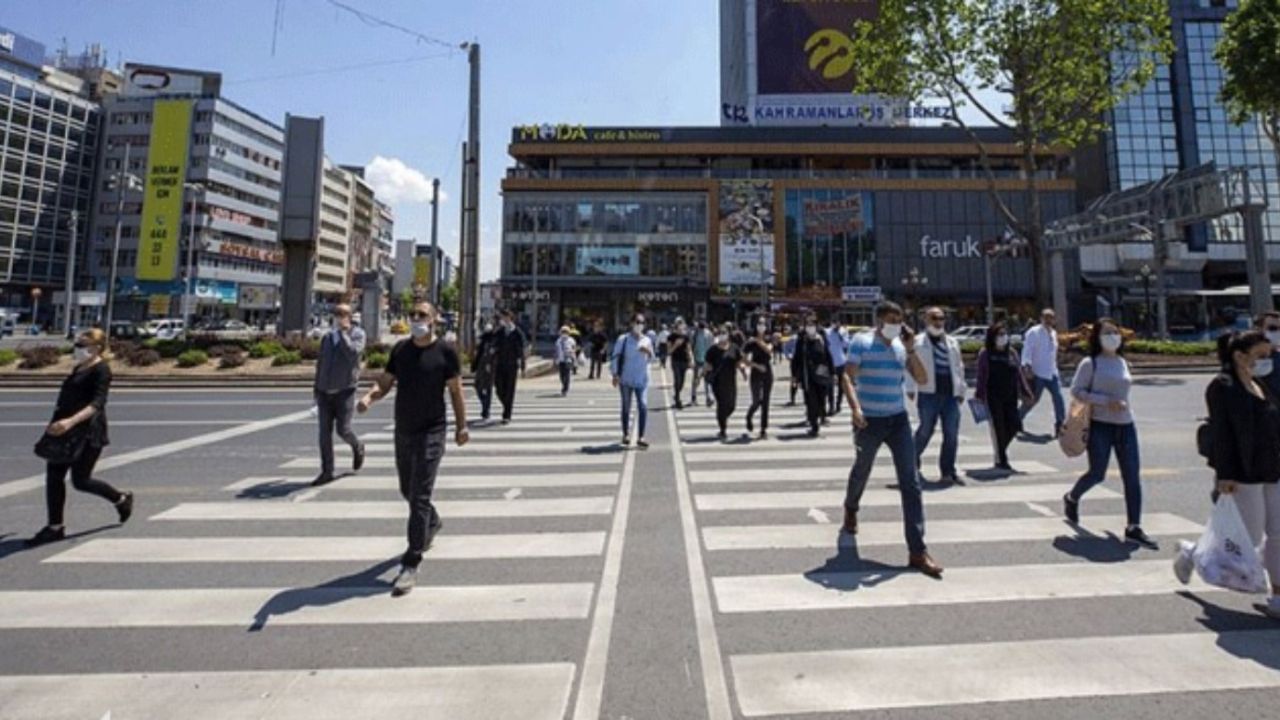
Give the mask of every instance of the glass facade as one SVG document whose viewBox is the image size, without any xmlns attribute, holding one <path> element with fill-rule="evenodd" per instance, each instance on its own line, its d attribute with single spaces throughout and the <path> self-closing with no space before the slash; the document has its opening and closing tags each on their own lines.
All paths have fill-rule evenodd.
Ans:
<svg viewBox="0 0 1280 720">
<path fill-rule="evenodd" d="M 1156 68 L 1156 75 L 1143 89 L 1124 100 L 1112 113 L 1113 132 L 1107 144 L 1108 173 L 1113 187 L 1125 188 L 1156 180 L 1179 169 L 1177 130 L 1169 66 L 1161 65 Z M 1119 54 L 1113 61 L 1121 66 L 1136 62 L 1137 56 Z"/>
<path fill-rule="evenodd" d="M 872 286 L 877 284 L 877 255 L 873 221 L 874 205 L 871 193 L 844 189 L 805 189 L 801 190 L 787 190 L 785 195 L 786 283 L 789 289 L 816 287 Z"/>
</svg>

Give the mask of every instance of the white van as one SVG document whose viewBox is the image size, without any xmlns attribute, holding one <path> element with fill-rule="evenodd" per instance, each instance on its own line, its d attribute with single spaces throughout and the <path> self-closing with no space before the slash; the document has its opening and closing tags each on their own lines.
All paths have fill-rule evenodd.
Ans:
<svg viewBox="0 0 1280 720">
<path fill-rule="evenodd" d="M 147 322 L 144 331 L 147 336 L 162 340 L 168 340 L 177 338 L 184 332 L 184 320 L 177 318 L 167 318 L 165 319 L 154 319 Z"/>
</svg>

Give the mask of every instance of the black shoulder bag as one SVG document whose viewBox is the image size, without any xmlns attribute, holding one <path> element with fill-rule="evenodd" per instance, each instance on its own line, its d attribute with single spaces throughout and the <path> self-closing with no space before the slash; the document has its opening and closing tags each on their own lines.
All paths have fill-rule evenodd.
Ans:
<svg viewBox="0 0 1280 720">
<path fill-rule="evenodd" d="M 34 451 L 37 456 L 53 464 L 70 464 L 76 461 L 83 452 L 87 444 L 89 436 L 89 420 L 74 427 L 66 433 L 60 436 L 51 435 L 46 431 L 35 445 Z"/>
</svg>

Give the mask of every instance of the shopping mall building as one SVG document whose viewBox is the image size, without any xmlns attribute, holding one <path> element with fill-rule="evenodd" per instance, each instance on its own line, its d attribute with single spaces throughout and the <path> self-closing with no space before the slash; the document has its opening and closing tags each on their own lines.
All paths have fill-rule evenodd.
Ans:
<svg viewBox="0 0 1280 720">
<path fill-rule="evenodd" d="M 809 307 L 825 317 L 837 314 L 852 323 L 868 323 L 874 303 L 883 296 L 917 308 L 927 303 L 953 307 L 960 323 L 984 323 L 988 281 L 982 245 L 1005 235 L 973 142 L 961 129 L 934 127 L 831 128 L 791 127 L 600 128 L 562 125 L 515 127 L 508 150 L 514 162 L 503 181 L 504 217 L 500 303 L 529 322 L 536 304 L 541 338 L 563 324 L 601 319 L 616 329 L 637 309 L 664 320 L 678 316 L 723 320 L 758 312 L 766 293 L 771 313 L 789 314 Z M 1026 318 L 1034 316 L 1031 260 L 1024 257 L 1001 257 L 991 262 L 991 279 L 999 312 Z M 1016 147 L 1005 131 L 977 130 L 993 161 L 999 189 L 1019 214 L 1026 196 Z M 1076 210 L 1076 190 L 1070 158 L 1045 157 L 1039 184 L 1046 222 Z M 1080 283 L 1076 260 L 1067 258 L 1068 296 L 1078 298 Z"/>
</svg>

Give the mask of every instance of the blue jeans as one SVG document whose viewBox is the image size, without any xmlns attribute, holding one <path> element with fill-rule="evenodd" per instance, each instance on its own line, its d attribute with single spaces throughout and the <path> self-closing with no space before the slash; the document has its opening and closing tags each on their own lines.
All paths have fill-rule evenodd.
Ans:
<svg viewBox="0 0 1280 720">
<path fill-rule="evenodd" d="M 856 457 L 849 476 L 845 507 L 848 511 L 857 512 L 874 464 L 876 455 L 881 445 L 888 445 L 893 458 L 903 511 L 905 537 L 910 553 L 916 555 L 924 553 L 926 549 L 924 538 L 925 522 L 919 478 L 916 465 L 916 454 L 908 415 L 904 413 L 889 417 L 867 417 L 868 426 L 855 434 Z"/>
<path fill-rule="evenodd" d="M 629 435 L 631 407 L 633 395 L 637 406 L 638 426 L 638 438 L 644 438 L 647 424 L 647 386 L 635 387 L 622 384 L 620 388 L 622 395 L 622 407 L 621 412 L 623 435 Z"/>
<path fill-rule="evenodd" d="M 1058 376 L 1051 379 L 1045 379 L 1035 376 L 1033 383 L 1033 392 L 1032 399 L 1021 408 L 1020 416 L 1024 419 L 1039 401 L 1044 391 L 1048 389 L 1053 405 L 1055 420 L 1055 433 L 1060 429 L 1065 420 L 1065 406 L 1061 388 L 1061 381 Z"/>
<path fill-rule="evenodd" d="M 960 422 L 960 402 L 954 395 L 944 397 L 934 393 L 919 393 L 917 403 L 919 418 L 919 425 L 914 437 L 914 443 L 918 467 L 923 467 L 922 456 L 933 435 L 936 424 L 941 418 L 943 439 L 939 468 L 942 477 L 957 477 L 956 461 L 958 450 L 958 434 Z"/>
<path fill-rule="evenodd" d="M 1068 494 L 1071 499 L 1078 501 L 1091 489 L 1104 481 L 1108 468 L 1110 456 L 1114 449 L 1120 469 L 1123 483 L 1128 526 L 1140 526 L 1142 499 L 1140 476 L 1140 453 L 1135 424 L 1131 423 L 1122 425 L 1096 421 L 1091 421 L 1087 449 L 1088 469 Z"/>
</svg>

